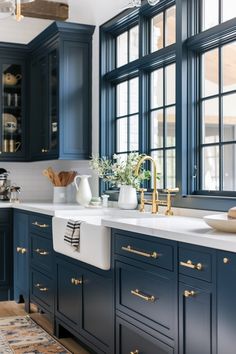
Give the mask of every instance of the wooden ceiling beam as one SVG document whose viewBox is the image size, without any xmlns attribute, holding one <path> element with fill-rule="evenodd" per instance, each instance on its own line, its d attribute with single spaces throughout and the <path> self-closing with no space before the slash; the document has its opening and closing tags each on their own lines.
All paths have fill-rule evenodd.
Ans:
<svg viewBox="0 0 236 354">
<path fill-rule="evenodd" d="M 60 21 L 64 21 L 68 19 L 69 15 L 69 5 L 66 3 L 58 2 L 54 1 L 38 0 L 33 1 L 35 2 L 26 3 L 21 5 L 22 9 L 22 15 L 26 17 L 30 17 L 37 18 L 55 20 Z"/>
</svg>

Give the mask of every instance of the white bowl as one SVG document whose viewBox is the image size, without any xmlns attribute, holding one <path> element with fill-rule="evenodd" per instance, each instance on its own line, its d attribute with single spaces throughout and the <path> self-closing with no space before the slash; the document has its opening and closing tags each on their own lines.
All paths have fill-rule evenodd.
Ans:
<svg viewBox="0 0 236 354">
<path fill-rule="evenodd" d="M 205 216 L 203 218 L 206 223 L 213 228 L 219 231 L 222 231 L 232 233 L 236 233 L 236 219 L 228 218 L 227 212 L 223 214 L 220 214 Z"/>
</svg>

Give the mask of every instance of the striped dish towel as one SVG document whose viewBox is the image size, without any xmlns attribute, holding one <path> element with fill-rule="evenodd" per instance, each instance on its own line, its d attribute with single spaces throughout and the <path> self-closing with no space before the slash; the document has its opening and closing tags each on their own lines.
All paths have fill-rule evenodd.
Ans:
<svg viewBox="0 0 236 354">
<path fill-rule="evenodd" d="M 80 226 L 83 221 L 77 220 L 68 220 L 64 236 L 64 241 L 75 248 L 75 249 L 79 249 L 80 241 Z"/>
</svg>

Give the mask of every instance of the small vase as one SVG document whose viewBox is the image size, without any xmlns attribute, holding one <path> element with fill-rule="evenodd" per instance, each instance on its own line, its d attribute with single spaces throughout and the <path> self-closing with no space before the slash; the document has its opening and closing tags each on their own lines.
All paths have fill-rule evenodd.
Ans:
<svg viewBox="0 0 236 354">
<path fill-rule="evenodd" d="M 91 200 L 92 196 L 91 190 L 90 187 L 88 180 L 89 177 L 92 177 L 88 175 L 79 175 L 75 177 L 74 181 L 76 188 L 77 191 L 76 196 L 76 200 L 80 205 L 85 206 L 89 204 Z M 78 186 L 76 181 L 79 177 L 81 179 L 79 185 L 80 186 Z"/>
<path fill-rule="evenodd" d="M 136 209 L 137 207 L 138 202 L 137 199 L 137 193 L 135 188 L 129 185 L 121 185 L 119 193 L 118 205 L 120 209 L 128 209 L 126 210 L 132 209 Z"/>
</svg>

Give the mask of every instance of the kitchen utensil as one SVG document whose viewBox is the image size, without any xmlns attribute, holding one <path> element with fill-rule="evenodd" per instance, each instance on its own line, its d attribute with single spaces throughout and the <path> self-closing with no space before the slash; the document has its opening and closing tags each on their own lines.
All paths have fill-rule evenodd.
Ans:
<svg viewBox="0 0 236 354">
<path fill-rule="evenodd" d="M 91 200 L 92 196 L 91 190 L 90 187 L 88 180 L 91 176 L 89 175 L 79 175 L 74 178 L 74 182 L 76 187 L 77 192 L 76 195 L 76 200 L 79 204 L 84 206 L 88 205 Z M 77 180 L 79 178 L 80 178 L 80 183 L 78 187 Z"/>
<path fill-rule="evenodd" d="M 46 169 L 43 170 L 43 175 L 47 177 L 52 183 L 53 185 L 54 183 L 54 179 L 52 173 L 50 172 Z"/>
<path fill-rule="evenodd" d="M 6 85 L 13 86 L 17 84 L 18 82 L 22 77 L 23 76 L 19 74 L 15 75 L 14 75 L 10 73 L 5 73 L 7 74 L 3 74 L 3 83 Z"/>
<path fill-rule="evenodd" d="M 234 233 L 236 233 L 236 219 L 228 218 L 227 212 L 223 214 L 220 214 L 205 216 L 203 218 L 206 223 L 214 229 L 225 232 Z"/>
</svg>

